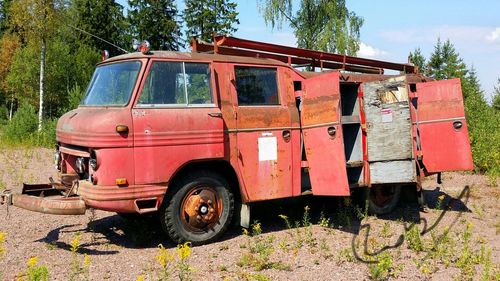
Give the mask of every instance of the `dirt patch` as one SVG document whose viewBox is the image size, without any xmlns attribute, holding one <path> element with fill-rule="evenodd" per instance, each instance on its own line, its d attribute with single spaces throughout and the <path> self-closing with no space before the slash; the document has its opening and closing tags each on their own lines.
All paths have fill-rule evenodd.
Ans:
<svg viewBox="0 0 500 281">
<path fill-rule="evenodd" d="M 46 266 L 51 280 L 87 279 L 92 280 L 135 280 L 139 277 L 149 280 L 156 280 L 166 274 L 172 279 L 217 280 L 334 280 L 392 279 L 397 280 L 450 280 L 455 279 L 500 280 L 500 220 L 498 204 L 500 194 L 498 185 L 488 184 L 487 178 L 479 175 L 449 173 L 443 175 L 443 184 L 437 185 L 435 177 L 424 181 L 424 194 L 429 206 L 422 212 L 415 203 L 404 200 L 393 214 L 381 217 L 365 216 L 363 209 L 355 206 L 349 198 L 305 198 L 298 200 L 261 203 L 252 209 L 252 219 L 258 222 L 244 235 L 241 228 L 234 226 L 218 243 L 181 250 L 165 237 L 154 218 L 138 222 L 128 221 L 110 212 L 89 211 L 83 216 L 54 216 L 34 213 L 15 208 L 0 208 L 0 232 L 5 233 L 0 260 L 0 279 L 11 280 L 27 272 L 29 258 L 37 257 L 37 266 Z M 47 182 L 48 177 L 58 174 L 52 166 L 52 151 L 47 149 L 5 150 L 0 150 L 0 188 L 10 188 L 19 193 L 22 182 Z M 159 243 L 167 250 L 159 250 Z"/>
</svg>

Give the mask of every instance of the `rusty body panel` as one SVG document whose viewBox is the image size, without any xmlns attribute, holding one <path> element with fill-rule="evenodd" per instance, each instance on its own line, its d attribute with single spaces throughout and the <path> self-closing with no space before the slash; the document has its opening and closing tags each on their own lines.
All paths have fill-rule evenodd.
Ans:
<svg viewBox="0 0 500 281">
<path fill-rule="evenodd" d="M 339 73 L 329 73 L 306 80 L 302 106 L 302 125 L 304 137 L 304 144 L 309 166 L 309 174 L 312 187 L 312 193 L 315 195 L 330 195 L 345 196 L 350 194 L 346 171 L 346 161 L 343 151 L 344 149 L 343 138 L 339 107 L 340 103 Z"/>
<path fill-rule="evenodd" d="M 256 201 L 289 197 L 293 196 L 294 190 L 292 173 L 294 169 L 298 169 L 299 162 L 293 161 L 294 153 L 298 153 L 298 149 L 293 149 L 292 145 L 297 143 L 298 132 L 299 128 L 298 111 L 295 105 L 295 98 L 289 73 L 284 72 L 282 68 L 276 68 L 278 88 L 279 105 L 253 106 L 241 106 L 237 104 L 237 91 L 232 82 L 231 98 L 234 112 L 232 116 L 235 120 L 232 126 L 227 127 L 228 132 L 233 135 L 236 142 L 236 156 L 237 168 L 241 177 L 241 182 L 248 201 Z"/>
<path fill-rule="evenodd" d="M 414 115 L 413 120 L 414 125 L 418 131 L 421 144 L 421 149 L 422 161 L 424 165 L 424 172 L 431 173 L 459 170 L 472 170 L 473 168 L 470 144 L 465 116 L 460 79 L 452 79 L 425 83 L 417 83 L 415 96 L 416 100 L 416 110 L 418 113 Z"/>
</svg>

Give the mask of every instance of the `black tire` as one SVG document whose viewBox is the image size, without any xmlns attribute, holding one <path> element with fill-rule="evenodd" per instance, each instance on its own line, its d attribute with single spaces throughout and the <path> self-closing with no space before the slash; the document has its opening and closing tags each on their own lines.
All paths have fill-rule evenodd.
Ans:
<svg viewBox="0 0 500 281">
<path fill-rule="evenodd" d="M 172 191 L 167 194 L 160 210 L 160 221 L 163 229 L 170 237 L 174 242 L 179 243 L 190 242 L 194 245 L 206 244 L 215 241 L 226 231 L 230 224 L 234 213 L 234 197 L 227 182 L 224 178 L 213 172 L 204 170 L 190 173 L 184 176 L 168 188 Z"/>
<path fill-rule="evenodd" d="M 368 201 L 368 209 L 369 213 L 376 215 L 381 215 L 391 213 L 396 207 L 399 202 L 401 194 L 401 185 L 391 184 L 386 185 L 376 185 L 372 186 L 369 190 Z"/>
</svg>

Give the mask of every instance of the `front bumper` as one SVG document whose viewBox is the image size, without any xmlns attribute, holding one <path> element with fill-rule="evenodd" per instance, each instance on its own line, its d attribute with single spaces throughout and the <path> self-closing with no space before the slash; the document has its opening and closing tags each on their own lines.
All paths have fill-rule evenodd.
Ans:
<svg viewBox="0 0 500 281">
<path fill-rule="evenodd" d="M 86 211 L 86 205 L 84 201 L 81 197 L 73 195 L 71 189 L 62 189 L 60 185 L 52 184 L 38 184 L 32 185 L 28 184 L 24 184 L 23 189 L 21 194 L 14 194 L 9 191 L 4 191 L 0 196 L 0 205 L 12 205 L 24 209 L 36 212 L 58 215 L 83 215 Z"/>
<path fill-rule="evenodd" d="M 24 184 L 23 189 L 21 194 L 14 194 L 9 191 L 4 191 L 0 196 L 0 205 L 10 205 L 36 212 L 59 215 L 81 215 L 85 214 L 87 208 L 92 208 L 121 213 L 138 213 L 142 214 L 157 211 L 162 202 L 165 193 L 167 189 L 166 185 L 151 185 L 120 187 L 116 186 L 97 186 L 87 181 L 80 180 L 80 181 L 75 180 L 70 186 L 58 183 L 46 184 Z"/>
</svg>

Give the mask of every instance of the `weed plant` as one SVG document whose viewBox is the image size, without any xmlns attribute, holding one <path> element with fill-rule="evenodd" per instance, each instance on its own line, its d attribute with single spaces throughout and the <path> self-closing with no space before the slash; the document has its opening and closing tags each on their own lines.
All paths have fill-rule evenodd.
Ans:
<svg viewBox="0 0 500 281">
<path fill-rule="evenodd" d="M 177 270 L 177 276 L 179 280 L 183 281 L 187 281 L 192 280 L 192 273 L 195 269 L 189 264 L 188 260 L 191 255 L 191 250 L 190 243 L 186 241 L 186 243 L 178 245 L 174 252 L 170 251 L 161 244 L 160 243 L 158 252 L 156 256 L 156 260 L 161 267 L 160 277 L 159 275 L 156 279 L 161 280 L 170 280 L 171 273 Z M 142 275 L 137 278 L 140 278 L 145 275 Z"/>
<path fill-rule="evenodd" d="M 26 264 L 27 266 L 26 271 L 20 274 L 19 273 L 17 280 L 22 281 L 48 281 L 49 279 L 49 272 L 46 266 L 38 265 L 38 257 L 34 256 L 28 260 Z"/>
</svg>

